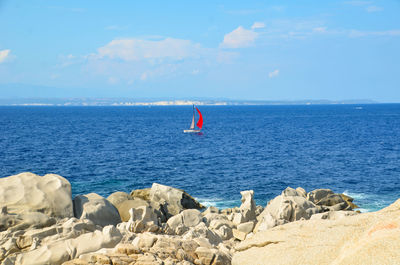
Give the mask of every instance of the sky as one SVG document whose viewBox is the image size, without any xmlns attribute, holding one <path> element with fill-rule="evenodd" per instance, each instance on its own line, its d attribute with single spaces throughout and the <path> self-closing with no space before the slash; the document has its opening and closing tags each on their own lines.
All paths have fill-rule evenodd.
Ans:
<svg viewBox="0 0 400 265">
<path fill-rule="evenodd" d="M 72 1 L 38 0 L 32 1 L 0 0 L 0 98 L 47 97 L 90 97 L 165 98 L 188 99 L 193 98 L 249 100 L 317 100 L 321 99 L 336 100 L 367 99 L 382 102 L 400 102 L 400 0 L 328 0 L 202 1 Z"/>
</svg>

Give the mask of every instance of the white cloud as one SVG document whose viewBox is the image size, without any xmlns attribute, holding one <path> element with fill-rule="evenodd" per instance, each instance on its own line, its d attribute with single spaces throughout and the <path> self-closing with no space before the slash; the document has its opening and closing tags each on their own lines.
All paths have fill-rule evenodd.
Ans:
<svg viewBox="0 0 400 265">
<path fill-rule="evenodd" d="M 374 6 L 368 6 L 366 9 L 366 11 L 370 13 L 375 12 L 383 11 L 383 8 L 382 7 Z"/>
<path fill-rule="evenodd" d="M 118 83 L 119 81 L 119 79 L 115 77 L 112 76 L 108 78 L 108 83 L 114 85 Z"/>
<path fill-rule="evenodd" d="M 140 77 L 141 80 L 144 81 L 146 80 L 148 76 L 147 73 L 142 73 L 142 75 Z"/>
<path fill-rule="evenodd" d="M 265 28 L 265 24 L 261 22 L 254 22 L 254 23 L 251 27 L 251 29 L 256 29 Z"/>
<path fill-rule="evenodd" d="M 268 74 L 269 78 L 273 78 L 279 75 L 279 71 L 280 73 L 279 69 L 277 69 L 273 71 Z"/>
<path fill-rule="evenodd" d="M 395 30 L 377 31 L 364 31 L 352 30 L 350 31 L 349 32 L 349 36 L 352 37 L 358 37 L 375 36 L 400 36 L 400 30 Z"/>
<path fill-rule="evenodd" d="M 7 58 L 9 55 L 11 50 L 7 49 L 5 50 L 0 50 L 0 63 L 4 62 Z"/>
<path fill-rule="evenodd" d="M 327 28 L 325 27 L 315 27 L 317 28 L 313 28 L 313 32 L 321 33 L 325 33 Z"/>
<path fill-rule="evenodd" d="M 107 26 L 103 29 L 107 30 L 114 31 L 121 31 L 126 29 L 127 28 L 126 26 L 124 27 L 116 25 L 108 25 L 110 26 Z"/>
<path fill-rule="evenodd" d="M 257 37 L 258 37 L 258 33 L 254 32 L 255 31 L 245 29 L 241 26 L 239 26 L 239 27 L 224 36 L 223 44 L 221 42 L 220 47 L 225 48 L 239 48 L 248 47 L 252 45 Z"/>
<path fill-rule="evenodd" d="M 202 52 L 202 48 L 200 44 L 196 44 L 189 40 L 168 38 L 161 40 L 126 39 L 113 40 L 106 45 L 98 49 L 98 54 L 101 58 L 106 57 L 114 59 L 121 59 L 127 61 L 136 61 L 145 59 L 149 60 L 154 59 L 169 59 L 180 60 L 191 57 L 197 57 Z"/>
<path fill-rule="evenodd" d="M 355 0 L 353 1 L 346 1 L 345 4 L 348 4 L 354 6 L 363 6 L 368 5 L 372 3 L 372 1 L 365 1 L 359 0 Z"/>
</svg>

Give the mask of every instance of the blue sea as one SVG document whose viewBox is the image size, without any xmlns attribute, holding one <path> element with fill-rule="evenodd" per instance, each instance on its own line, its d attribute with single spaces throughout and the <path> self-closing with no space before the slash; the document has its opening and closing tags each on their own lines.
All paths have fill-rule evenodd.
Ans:
<svg viewBox="0 0 400 265">
<path fill-rule="evenodd" d="M 257 106 L 199 106 L 204 118 L 203 132 L 199 134 L 184 134 L 183 130 L 189 127 L 192 116 L 192 106 L 138 107 L 0 107 L 0 178 L 27 171 L 38 174 L 55 173 L 63 176 L 71 182 L 73 195 L 95 192 L 105 197 L 116 191 L 126 191 L 149 187 L 155 182 L 183 189 L 206 205 L 212 205 L 222 208 L 240 205 L 240 191 L 253 189 L 257 204 L 264 205 L 287 187 L 303 187 L 308 191 L 319 188 L 329 188 L 338 193 L 345 193 L 355 198 L 362 211 L 374 211 L 389 205 L 400 197 L 400 104 L 370 104 L 364 105 Z"/>
</svg>

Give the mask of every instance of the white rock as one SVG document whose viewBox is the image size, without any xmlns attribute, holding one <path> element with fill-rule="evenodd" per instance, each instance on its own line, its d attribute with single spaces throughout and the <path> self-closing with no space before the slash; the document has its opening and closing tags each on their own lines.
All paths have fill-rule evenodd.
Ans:
<svg viewBox="0 0 400 265">
<path fill-rule="evenodd" d="M 183 211 L 179 214 L 181 215 L 183 220 L 183 224 L 187 227 L 193 227 L 197 225 L 201 222 L 203 217 L 199 210 L 193 209 L 188 209 Z"/>
<path fill-rule="evenodd" d="M 73 207 L 71 197 L 71 184 L 64 178 L 55 174 L 49 174 L 41 176 L 31 173 L 28 172 L 3 178 L 0 178 L 0 206 L 7 206 L 8 212 L 13 213 L 31 212 L 35 211 L 43 213 L 49 216 L 60 218 L 69 217 L 73 217 Z"/>
<path fill-rule="evenodd" d="M 166 202 L 165 207 L 166 213 L 168 218 L 177 214 L 178 214 L 185 209 L 199 209 L 203 208 L 197 201 L 184 191 L 182 190 L 167 186 L 156 183 L 153 183 L 152 187 L 150 191 L 150 200 L 153 202 L 157 202 L 161 203 Z"/>
<path fill-rule="evenodd" d="M 243 219 L 244 222 L 251 221 L 256 219 L 256 205 L 254 201 L 254 192 L 253 190 L 249 190 L 247 191 L 241 191 L 242 198 L 241 200 L 242 204 L 241 204 L 240 208 L 239 208 L 244 220 Z"/>
<path fill-rule="evenodd" d="M 253 231 L 254 226 L 255 222 L 254 221 L 250 221 L 250 222 L 243 223 L 239 225 L 238 224 L 237 230 L 238 230 L 247 234 L 251 232 L 252 231 Z"/>
<path fill-rule="evenodd" d="M 131 208 L 129 211 L 131 217 L 128 222 L 128 227 L 129 231 L 137 233 L 144 232 L 144 231 L 153 232 L 157 231 L 159 228 L 159 223 L 157 214 L 153 208 L 148 206 L 142 206 L 135 208 Z"/>
<path fill-rule="evenodd" d="M 241 241 L 245 240 L 247 233 L 240 231 L 236 229 L 233 229 L 232 232 L 233 232 L 233 236 L 237 239 Z"/>
<path fill-rule="evenodd" d="M 50 244 L 44 245 L 34 250 L 20 253 L 16 256 L 15 265 L 36 265 L 49 264 L 56 265 L 61 264 L 67 260 L 76 258 L 83 254 L 97 251 L 102 248 L 110 248 L 115 246 L 122 238 L 122 236 L 114 226 L 105 226 L 102 231 L 96 231 L 92 233 L 86 233 L 76 238 L 57 241 Z"/>
<path fill-rule="evenodd" d="M 116 225 L 121 222 L 121 220 L 117 209 L 107 200 L 101 196 L 95 193 L 91 193 L 86 195 L 79 195 L 74 198 L 74 213 L 76 218 L 83 219 L 89 219 L 95 224 L 102 226 L 112 225 Z"/>
<path fill-rule="evenodd" d="M 232 222 L 236 225 L 238 225 L 244 222 L 245 222 L 245 220 L 244 216 L 240 213 L 233 213 L 233 217 Z"/>
</svg>

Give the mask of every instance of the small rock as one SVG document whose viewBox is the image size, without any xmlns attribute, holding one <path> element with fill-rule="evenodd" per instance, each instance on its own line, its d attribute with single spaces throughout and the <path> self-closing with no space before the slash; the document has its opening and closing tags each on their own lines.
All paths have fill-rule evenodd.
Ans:
<svg viewBox="0 0 400 265">
<path fill-rule="evenodd" d="M 250 221 L 250 222 L 243 223 L 239 225 L 238 224 L 237 230 L 238 230 L 247 234 L 251 232 L 252 231 L 253 231 L 254 226 L 255 222 L 254 221 Z"/>
<path fill-rule="evenodd" d="M 234 229 L 232 230 L 233 234 L 233 237 L 241 241 L 245 240 L 246 238 L 247 233 L 240 231 L 236 229 Z"/>
</svg>

